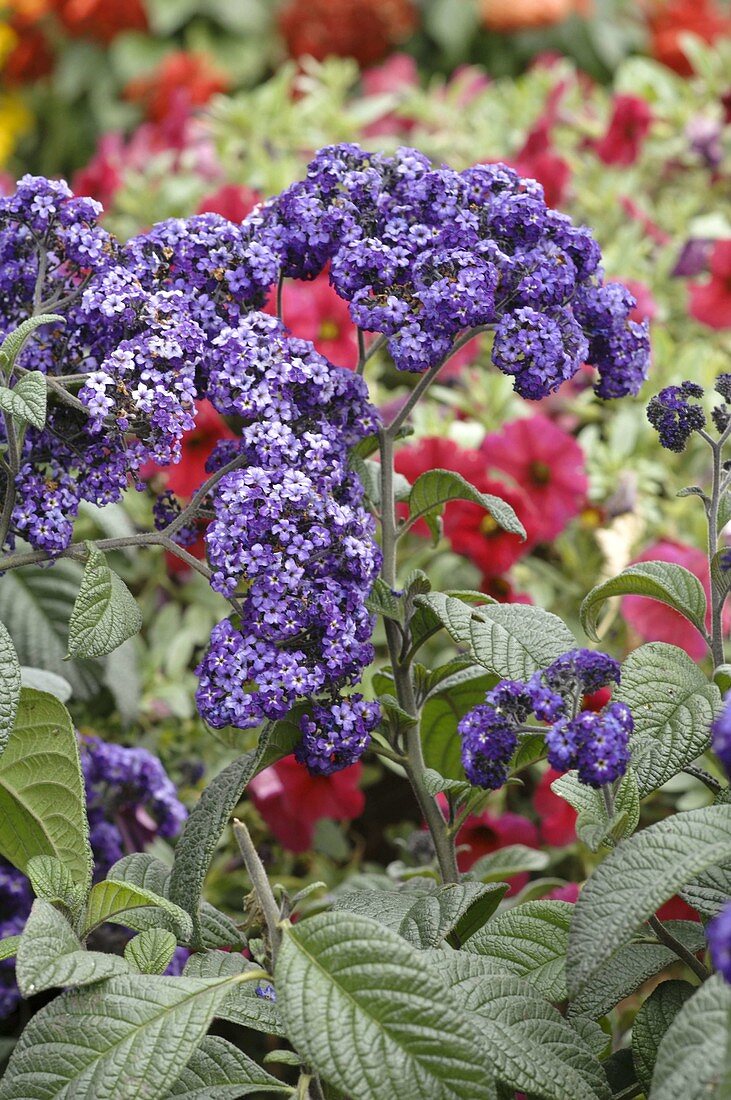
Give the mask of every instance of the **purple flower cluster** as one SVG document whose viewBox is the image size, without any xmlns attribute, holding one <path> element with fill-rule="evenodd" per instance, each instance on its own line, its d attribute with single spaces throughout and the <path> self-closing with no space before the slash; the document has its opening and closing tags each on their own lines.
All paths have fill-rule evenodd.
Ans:
<svg viewBox="0 0 731 1100">
<path fill-rule="evenodd" d="M 316 704 L 300 719 L 301 739 L 295 749 L 295 756 L 299 763 L 304 764 L 312 775 L 329 775 L 356 762 L 364 753 L 370 742 L 371 734 L 379 723 L 381 717 L 379 704 L 365 700 L 361 694 L 355 693 L 327 706 Z"/>
<path fill-rule="evenodd" d="M 623 703 L 611 703 L 599 713 L 580 711 L 583 696 L 620 679 L 619 663 L 605 654 L 582 648 L 565 653 L 544 670 L 534 674 L 527 682 L 503 680 L 486 695 L 485 703 L 473 708 L 459 723 L 458 730 L 462 738 L 462 759 L 466 774 L 472 784 L 488 789 L 497 789 L 506 782 L 510 763 L 523 725 L 530 714 L 548 724 L 546 739 L 549 763 L 558 770 L 577 769 L 580 782 L 599 787 L 624 775 L 629 762 L 629 739 L 633 726 L 631 713 Z"/>
<path fill-rule="evenodd" d="M 32 905 L 33 895 L 28 878 L 0 856 L 0 939 L 20 934 L 24 927 Z M 13 959 L 0 962 L 0 1022 L 6 1018 L 15 1010 L 21 999 L 15 980 Z"/>
<path fill-rule="evenodd" d="M 724 978 L 727 982 L 731 983 L 731 902 L 729 902 L 713 920 L 707 925 L 707 934 L 710 953 L 713 966 Z"/>
<path fill-rule="evenodd" d="M 145 749 L 125 747 L 85 735 L 81 740 L 81 762 L 85 781 L 91 844 L 95 860 L 95 876 L 101 879 L 119 858 L 130 852 L 143 850 L 157 834 L 169 839 L 179 834 L 188 812 L 178 798 L 176 789 L 158 758 Z"/>
<path fill-rule="evenodd" d="M 326 361 L 308 342 L 288 337 L 280 321 L 256 312 L 234 328 L 226 327 L 215 341 L 218 358 L 209 375 L 209 396 L 219 411 L 241 418 L 241 440 L 225 442 L 214 456 L 210 467 L 241 463 L 223 475 L 211 494 L 214 516 L 205 536 L 214 589 L 241 603 L 238 618 L 218 623 L 199 669 L 198 707 L 204 719 L 217 729 L 228 724 L 242 729 L 284 716 L 296 701 L 324 693 L 332 696 L 343 686 L 357 681 L 373 654 L 370 638 L 373 622 L 364 605 L 380 566 L 380 554 L 373 538 L 374 522 L 362 504 L 363 490 L 348 464 L 349 448 L 376 429 L 378 421 L 361 378 Z M 368 726 L 369 714 L 359 715 L 359 700 L 330 702 L 330 735 L 345 738 L 349 709 Z M 301 759 L 321 771 L 325 756 L 334 754 L 325 735 L 320 759 L 314 752 L 311 745 Z M 318 729 L 327 725 L 320 706 L 315 719 Z"/>
<path fill-rule="evenodd" d="M 691 435 L 696 431 L 703 429 L 706 423 L 705 413 L 700 406 L 692 403 L 690 399 L 698 399 L 703 397 L 704 392 L 702 386 L 690 381 L 685 381 L 681 385 L 666 387 L 650 400 L 647 409 L 647 416 L 651 425 L 657 430 L 661 444 L 664 448 L 679 453 L 684 450 Z"/>
<path fill-rule="evenodd" d="M 330 264 L 330 279 L 338 294 L 350 303 L 351 318 L 361 329 L 383 333 L 397 368 L 421 373 L 447 356 L 459 334 L 479 325 L 496 328 L 492 361 L 514 379 L 515 391 L 530 399 L 540 399 L 573 375 L 585 360 L 599 369 L 598 395 L 612 398 L 637 391 L 645 378 L 649 359 L 648 327 L 629 319 L 636 302 L 623 285 L 602 283 L 599 249 L 588 230 L 546 206 L 541 186 L 503 165 L 477 165 L 462 172 L 434 165 L 415 149 L 401 148 L 392 155 L 367 152 L 356 145 L 344 144 L 319 150 L 306 176 L 246 219 L 262 243 L 278 255 L 284 277 L 311 278 Z"/>
</svg>

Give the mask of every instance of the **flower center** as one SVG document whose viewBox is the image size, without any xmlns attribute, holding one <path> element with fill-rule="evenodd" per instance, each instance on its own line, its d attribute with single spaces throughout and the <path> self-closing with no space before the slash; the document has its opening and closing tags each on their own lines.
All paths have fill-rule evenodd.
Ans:
<svg viewBox="0 0 731 1100">
<path fill-rule="evenodd" d="M 530 475 L 534 484 L 542 486 L 548 484 L 551 479 L 551 474 L 550 467 L 545 463 L 538 461 L 533 461 L 530 466 Z"/>
<path fill-rule="evenodd" d="M 333 340 L 337 338 L 339 334 L 339 329 L 337 323 L 329 318 L 320 323 L 319 332 L 319 338 L 323 340 Z"/>
<path fill-rule="evenodd" d="M 489 537 L 494 535 L 501 530 L 498 524 L 492 516 L 488 512 L 480 523 L 480 531 L 485 535 Z"/>
</svg>

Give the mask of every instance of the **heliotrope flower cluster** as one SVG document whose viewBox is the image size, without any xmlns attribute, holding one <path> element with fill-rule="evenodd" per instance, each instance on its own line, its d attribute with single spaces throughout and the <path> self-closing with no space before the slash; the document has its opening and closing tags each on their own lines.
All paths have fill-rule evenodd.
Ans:
<svg viewBox="0 0 731 1100">
<path fill-rule="evenodd" d="M 226 327 L 214 342 L 219 356 L 209 375 L 209 399 L 220 412 L 238 416 L 243 422 L 239 440 L 222 441 L 211 459 L 211 469 L 226 463 L 241 464 L 223 475 L 210 496 L 214 514 L 205 538 L 214 589 L 240 602 L 240 614 L 217 625 L 199 670 L 198 707 L 204 719 L 217 728 L 228 725 L 244 728 L 284 716 L 296 701 L 327 693 L 331 702 L 315 706 L 298 758 L 316 772 L 333 771 L 354 761 L 364 750 L 371 725 L 371 707 L 356 697 L 335 701 L 340 687 L 357 681 L 374 654 L 370 643 L 373 621 L 364 604 L 380 566 L 380 554 L 373 538 L 373 520 L 362 505 L 363 489 L 348 465 L 348 449 L 378 426 L 362 378 L 330 364 L 308 342 L 288 337 L 278 319 L 257 312 L 235 327 Z"/>
<path fill-rule="evenodd" d="M 731 777 L 731 695 L 727 695 L 723 709 L 716 718 L 711 726 L 712 748 L 728 775 Z"/>
<path fill-rule="evenodd" d="M 581 782 L 596 788 L 619 778 L 626 772 L 629 761 L 629 738 L 633 728 L 632 715 L 624 703 L 610 703 L 599 712 L 581 711 L 583 697 L 619 680 L 620 672 L 617 662 L 605 654 L 585 649 L 576 649 L 561 656 L 545 669 L 536 673 L 527 681 L 504 680 L 487 693 L 485 701 L 463 717 L 458 726 L 462 741 L 462 762 L 470 782 L 486 789 L 497 789 L 506 782 L 510 763 L 526 721 L 531 714 L 548 725 L 545 734 L 548 760 L 552 767 L 561 771 L 576 769 Z"/>
<path fill-rule="evenodd" d="M 541 186 L 503 165 L 477 165 L 461 172 L 434 166 L 417 150 L 402 148 L 392 155 L 366 152 L 356 145 L 344 144 L 320 150 L 308 168 L 307 179 L 294 184 L 247 220 L 258 227 L 261 240 L 280 256 L 284 276 L 312 279 L 330 263 L 330 279 L 338 294 L 350 303 L 351 319 L 364 330 L 383 333 L 398 369 L 422 372 L 444 359 L 458 334 L 478 325 L 494 327 L 493 362 L 514 380 L 515 390 L 525 397 L 538 399 L 553 391 L 586 361 L 599 368 L 598 395 L 612 398 L 637 391 L 646 375 L 650 351 L 647 326 L 629 319 L 636 300 L 623 286 L 602 283 L 599 248 L 587 229 L 574 226 L 567 216 L 547 208 Z"/>
<path fill-rule="evenodd" d="M 705 413 L 699 405 L 692 403 L 691 399 L 702 398 L 704 392 L 702 386 L 690 381 L 685 381 L 680 385 L 666 387 L 650 400 L 647 409 L 647 416 L 650 423 L 658 432 L 661 445 L 667 449 L 679 453 L 684 450 L 691 435 L 705 427 L 706 421 Z"/>
<path fill-rule="evenodd" d="M 116 861 L 129 852 L 144 850 L 156 835 L 166 838 L 175 837 L 180 831 L 188 813 L 178 798 L 176 789 L 157 757 L 145 749 L 137 747 L 130 748 L 85 735 L 80 742 L 82 771 L 85 780 L 90 839 L 95 861 L 95 878 L 102 878 Z"/>
<path fill-rule="evenodd" d="M 94 858 L 94 876 L 97 881 L 104 878 L 113 864 L 125 854 L 144 850 L 157 834 L 170 839 L 179 833 L 187 815 L 186 809 L 178 799 L 175 787 L 156 756 L 142 748 L 129 748 L 103 741 L 95 737 L 85 736 L 80 739 L 80 756 L 85 783 L 91 845 Z M 0 856 L 0 939 L 22 933 L 33 902 L 33 893 L 27 877 Z M 21 1000 L 15 981 L 13 960 L 0 963 L 0 1021 L 10 1016 Z"/>
<path fill-rule="evenodd" d="M 707 936 L 712 963 L 716 970 L 721 973 L 725 980 L 731 984 L 731 902 L 729 902 L 713 920 L 707 925 Z"/>
</svg>

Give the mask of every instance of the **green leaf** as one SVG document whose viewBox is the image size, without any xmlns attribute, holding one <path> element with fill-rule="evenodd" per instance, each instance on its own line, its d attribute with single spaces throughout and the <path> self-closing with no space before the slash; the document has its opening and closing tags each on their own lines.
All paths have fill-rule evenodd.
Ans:
<svg viewBox="0 0 731 1100">
<path fill-rule="evenodd" d="M 73 689 L 67 680 L 54 672 L 49 672 L 44 669 L 22 665 L 20 669 L 22 686 L 49 693 L 57 698 L 64 704 L 70 700 L 73 694 Z"/>
<path fill-rule="evenodd" d="M 7 960 L 16 956 L 21 937 L 20 935 L 13 935 L 0 939 L 0 962 Z"/>
<path fill-rule="evenodd" d="M 104 665 L 101 661 L 83 662 L 65 660 L 68 649 L 68 625 L 83 572 L 78 562 L 61 559 L 54 562 L 52 568 L 40 569 L 36 566 L 23 567 L 4 574 L 0 579 L 0 617 L 9 631 L 22 664 L 39 666 L 64 678 L 71 685 L 75 697 L 84 701 L 99 692 L 104 676 Z M 27 685 L 46 690 L 40 684 Z"/>
<path fill-rule="evenodd" d="M 701 1100 L 715 1096 L 720 1100 L 729 1094 L 720 1090 L 719 1085 L 725 1069 L 728 1015 L 731 1010 L 731 988 L 718 973 L 704 983 L 684 1004 L 675 1016 L 660 1042 L 649 1095 L 651 1100 Z"/>
<path fill-rule="evenodd" d="M 193 946 L 202 946 L 199 907 L 204 880 L 222 833 L 246 787 L 256 771 L 267 744 L 267 736 L 263 733 L 257 749 L 238 758 L 216 776 L 205 789 L 186 822 L 183 832 L 176 845 L 175 860 L 169 884 L 169 898 L 187 911 L 193 919 Z"/>
<path fill-rule="evenodd" d="M 62 993 L 33 1017 L 17 1044 L 0 1085 L 0 1100 L 60 1100 L 69 1096 L 77 1100 L 100 1100 L 101 1096 L 122 1100 L 164 1096 L 204 1037 L 218 1008 L 240 977 L 207 980 L 146 975 L 120 975 L 91 990 L 75 990 Z"/>
<path fill-rule="evenodd" d="M 710 724 L 721 703 L 721 695 L 715 684 L 709 683 L 705 675 L 684 651 L 673 645 L 658 642 L 640 646 L 623 663 L 621 684 L 616 697 L 627 704 L 633 713 L 634 729 L 630 742 L 632 766 L 636 773 L 640 797 L 644 797 L 665 783 L 704 752 L 710 744 Z"/>
<path fill-rule="evenodd" d="M 641 924 L 684 886 L 708 868 L 731 860 L 731 813 L 728 806 L 719 805 L 689 811 L 674 815 L 652 825 L 619 844 L 595 871 L 584 887 L 575 906 L 570 932 L 567 965 L 569 991 L 574 997 L 590 982 L 595 974 L 631 936 Z"/>
<path fill-rule="evenodd" d="M 54 904 L 60 903 L 72 914 L 76 914 L 83 903 L 85 898 L 84 892 L 74 880 L 68 868 L 53 856 L 38 856 L 29 860 L 26 871 L 35 895 L 43 900 Z"/>
<path fill-rule="evenodd" d="M 695 987 L 686 982 L 674 980 L 661 983 L 644 1003 L 634 1019 L 632 1030 L 632 1055 L 637 1078 L 645 1093 L 649 1092 L 660 1043 L 673 1020 L 684 1004 L 695 991 Z"/>
<path fill-rule="evenodd" d="M 235 987 L 220 1007 L 217 1014 L 220 1019 L 276 1036 L 284 1036 L 285 1032 L 277 1004 L 256 995 L 256 983 L 250 982 Z M 240 954 L 220 951 L 201 951 L 190 956 L 184 971 L 185 976 L 208 978 L 239 975 L 256 968 Z"/>
<path fill-rule="evenodd" d="M 565 959 L 572 905 L 566 902 L 549 900 L 528 902 L 499 914 L 482 927 L 467 943 L 465 950 L 495 961 L 502 972 L 511 973 L 523 978 L 547 1000 L 557 1002 L 567 998 Z"/>
<path fill-rule="evenodd" d="M 571 805 L 578 813 L 576 826 L 578 838 L 592 851 L 597 852 L 603 845 L 612 846 L 616 840 L 629 836 L 635 831 L 640 819 L 640 806 L 637 784 L 633 769 L 629 769 L 619 783 L 614 798 L 614 812 L 610 821 L 602 792 L 580 782 L 573 771 L 560 777 L 551 784 L 551 790 Z"/>
<path fill-rule="evenodd" d="M 275 972 L 278 1002 L 285 1021 L 288 1037 L 299 1053 L 329 1082 L 348 1095 L 384 1100 L 397 1096 L 403 1100 L 495 1100 L 489 1062 L 478 1027 L 450 997 L 440 976 L 423 965 L 420 954 L 392 932 L 371 919 L 331 911 L 306 919 L 286 929 Z"/>
<path fill-rule="evenodd" d="M 542 871 L 550 862 L 550 856 L 543 851 L 519 844 L 505 846 L 498 850 L 479 858 L 470 868 L 470 873 L 483 882 L 504 880 L 524 872 Z"/>
<path fill-rule="evenodd" d="M 487 690 L 495 684 L 495 677 L 483 673 L 481 677 L 468 679 L 448 686 L 444 693 L 436 693 L 429 698 L 423 707 L 420 725 L 420 731 L 425 761 L 428 767 L 446 778 L 466 782 L 461 760 L 461 739 L 457 731 L 458 723 L 467 712 L 484 700 Z"/>
<path fill-rule="evenodd" d="M 122 881 L 118 881 L 108 878 L 93 887 L 89 895 L 84 922 L 84 938 L 97 927 L 106 922 L 125 924 L 131 919 L 131 910 L 150 907 L 161 910 L 173 924 L 178 938 L 185 941 L 192 937 L 192 922 L 188 913 L 180 907 L 153 891 Z"/>
<path fill-rule="evenodd" d="M 138 934 L 129 941 L 125 948 L 124 957 L 130 968 L 144 974 L 161 974 L 166 970 L 172 959 L 177 946 L 176 938 L 173 933 L 165 929 L 157 927 L 149 929 Z"/>
<path fill-rule="evenodd" d="M 0 369 L 7 374 L 14 365 L 24 346 L 27 341 L 39 327 L 54 323 L 59 324 L 65 324 L 65 319 L 62 315 L 50 314 L 42 314 L 27 319 L 14 330 L 7 335 L 0 347 Z"/>
<path fill-rule="evenodd" d="M 397 594 L 380 577 L 377 578 L 371 591 L 365 602 L 369 612 L 403 623 L 404 617 L 404 610 L 403 599 Z"/>
<path fill-rule="evenodd" d="M 295 1090 L 270 1075 L 231 1043 L 220 1037 L 206 1036 L 194 1052 L 187 1066 L 170 1091 L 165 1094 L 165 1100 L 234 1100 L 252 1094 L 266 1094 L 293 1095 Z"/>
<path fill-rule="evenodd" d="M 42 430 L 45 425 L 47 410 L 47 385 L 45 376 L 39 371 L 31 371 L 16 382 L 15 387 L 0 386 L 0 409 L 8 413 L 21 424 L 29 423 L 38 430 Z"/>
<path fill-rule="evenodd" d="M 497 1077 L 512 1089 L 553 1100 L 609 1100 L 610 1092 L 602 1066 L 574 1028 L 524 981 L 518 977 L 481 972 L 473 964 L 491 965 L 492 961 L 475 956 L 454 953 L 437 964 L 442 973 L 452 972 L 451 986 L 464 1013 L 478 1016 L 483 1035 L 483 1042 Z"/>
<path fill-rule="evenodd" d="M 620 948 L 597 972 L 594 980 L 585 986 L 569 1007 L 569 1017 L 583 1016 L 598 1019 L 610 1012 L 618 1003 L 637 991 L 644 983 L 667 968 L 678 964 L 678 957 L 672 950 L 659 943 L 629 943 Z M 665 923 L 669 930 L 694 954 L 705 946 L 705 938 L 702 925 L 696 922 L 673 921 Z"/>
<path fill-rule="evenodd" d="M 88 555 L 81 583 L 69 625 L 68 651 L 73 657 L 92 658 L 104 656 L 138 633 L 142 625 L 141 612 L 134 598 L 122 580 L 111 570 L 103 553 L 88 542 Z"/>
<path fill-rule="evenodd" d="M 134 853 L 121 859 L 110 869 L 108 877 L 117 881 L 127 882 L 150 890 L 168 899 L 171 871 L 169 867 L 148 853 Z M 246 945 L 246 938 L 230 918 L 206 901 L 202 901 L 199 908 L 200 934 L 201 946 L 208 949 L 223 948 L 243 949 Z M 147 911 L 143 909 L 134 912 L 134 925 L 139 931 L 161 926 L 161 913 L 155 913 L 155 921 L 145 922 L 144 917 Z"/>
<path fill-rule="evenodd" d="M 48 902 L 36 898 L 22 934 L 16 957 L 16 978 L 21 995 L 26 998 L 48 989 L 92 984 L 128 970 L 127 963 L 117 955 L 85 950 L 82 944 L 63 915 Z"/>
<path fill-rule="evenodd" d="M 15 725 L 0 760 L 0 853 L 25 874 L 30 858 L 41 855 L 55 856 L 66 867 L 75 882 L 86 891 L 91 879 L 92 858 L 88 837 L 84 788 L 80 765 L 77 739 L 71 719 L 63 704 L 51 695 L 23 688 Z"/>
<path fill-rule="evenodd" d="M 409 510 L 407 529 L 420 519 L 438 514 L 446 503 L 453 500 L 466 500 L 476 504 L 485 509 L 492 517 L 499 527 L 524 539 L 526 535 L 525 528 L 518 518 L 514 510 L 507 502 L 496 496 L 480 492 L 461 475 L 453 471 L 437 468 L 428 471 L 418 477 L 413 486 L 408 500 Z"/>
<path fill-rule="evenodd" d="M 595 586 L 584 599 L 580 611 L 581 623 L 588 636 L 593 640 L 598 641 L 597 627 L 600 608 L 608 598 L 630 594 L 648 597 L 664 603 L 680 613 L 705 635 L 706 601 L 704 589 L 697 577 L 681 565 L 660 561 L 638 563 L 631 566 L 616 577 Z"/>
<path fill-rule="evenodd" d="M 4 749 L 14 725 L 20 700 L 21 684 L 21 676 L 20 667 L 16 651 L 11 638 L 5 626 L 0 621 L 0 755 Z"/>
</svg>

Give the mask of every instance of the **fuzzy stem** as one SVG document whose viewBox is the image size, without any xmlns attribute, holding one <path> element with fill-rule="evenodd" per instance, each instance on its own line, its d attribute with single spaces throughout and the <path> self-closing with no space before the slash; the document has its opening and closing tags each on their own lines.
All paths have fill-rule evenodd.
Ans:
<svg viewBox="0 0 731 1100">
<path fill-rule="evenodd" d="M 675 953 L 694 973 L 702 982 L 709 978 L 709 973 L 705 966 L 678 940 L 674 937 L 657 917 L 653 915 L 648 919 L 648 923 L 656 935 L 658 940 Z"/>
<path fill-rule="evenodd" d="M 279 907 L 274 897 L 266 871 L 255 848 L 245 824 L 236 818 L 233 824 L 233 831 L 266 924 L 272 960 L 274 963 L 281 943 L 282 935 L 279 925 L 281 917 Z"/>
<path fill-rule="evenodd" d="M 722 615 L 725 593 L 720 589 L 712 568 L 712 563 L 718 548 L 718 530 L 722 475 L 722 448 L 723 440 L 711 441 L 713 463 L 711 500 L 708 510 L 708 555 L 711 595 L 711 621 L 710 642 L 713 660 L 716 667 L 724 663 L 724 649 Z"/>
</svg>

